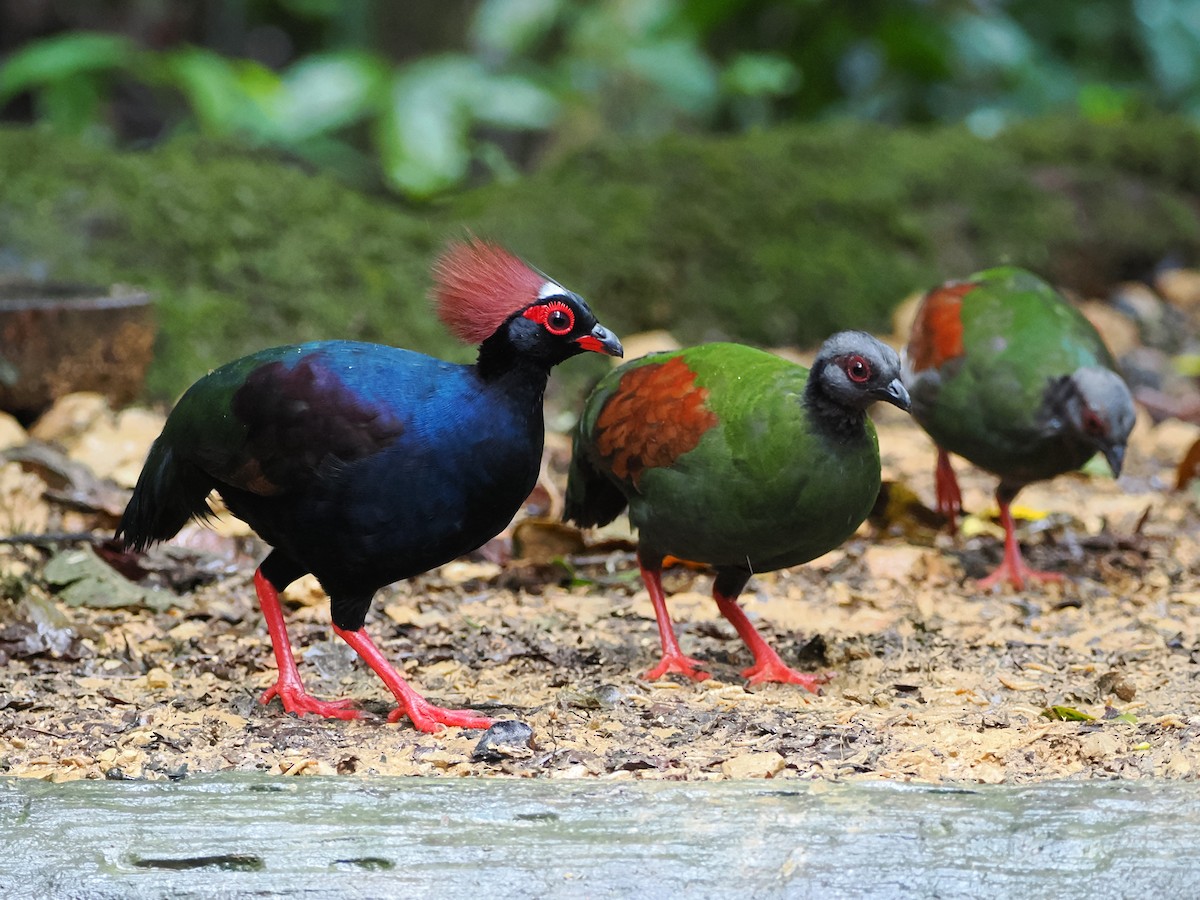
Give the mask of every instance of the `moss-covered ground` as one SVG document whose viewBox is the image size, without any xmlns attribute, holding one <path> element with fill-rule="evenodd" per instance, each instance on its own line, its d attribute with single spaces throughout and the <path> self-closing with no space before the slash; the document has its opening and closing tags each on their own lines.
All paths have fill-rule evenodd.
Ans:
<svg viewBox="0 0 1200 900">
<path fill-rule="evenodd" d="M 812 344 L 839 327 L 879 328 L 899 298 L 934 281 L 1009 260 L 1086 291 L 1146 272 L 1164 258 L 1192 260 L 1200 246 L 1200 132 L 1183 120 L 1157 119 L 1106 126 L 1063 119 L 1028 123 L 987 141 L 956 127 L 910 132 L 857 124 L 829 124 L 724 138 L 679 135 L 650 144 L 609 142 L 554 160 L 523 180 L 469 191 L 434 206 L 411 207 L 384 196 L 366 196 L 268 153 L 186 138 L 144 151 L 119 152 L 32 130 L 0 130 L 0 271 L 95 283 L 127 282 L 149 286 L 158 293 L 162 336 L 149 391 L 167 398 L 219 362 L 263 346 L 303 339 L 340 337 L 383 341 L 463 357 L 470 351 L 453 348 L 424 305 L 428 263 L 444 242 L 469 230 L 504 243 L 591 300 L 603 320 L 621 332 L 668 326 L 685 342 L 724 336 L 769 345 Z"/>
</svg>

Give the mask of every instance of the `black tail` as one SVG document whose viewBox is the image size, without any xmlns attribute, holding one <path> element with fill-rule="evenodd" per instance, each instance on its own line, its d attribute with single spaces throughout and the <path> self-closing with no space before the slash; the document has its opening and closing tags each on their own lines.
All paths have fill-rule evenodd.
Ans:
<svg viewBox="0 0 1200 900">
<path fill-rule="evenodd" d="M 592 464 L 580 447 L 577 435 L 568 478 L 563 517 L 565 521 L 573 521 L 581 527 L 589 527 L 605 525 L 614 520 L 626 506 L 627 502 L 625 495 L 614 482 Z"/>
<path fill-rule="evenodd" d="M 153 444 L 136 486 L 114 535 L 133 550 L 143 550 L 153 543 L 171 538 L 193 517 L 204 518 L 212 514 L 206 499 L 215 483 L 192 463 L 179 459 L 169 444 L 161 437 Z"/>
</svg>

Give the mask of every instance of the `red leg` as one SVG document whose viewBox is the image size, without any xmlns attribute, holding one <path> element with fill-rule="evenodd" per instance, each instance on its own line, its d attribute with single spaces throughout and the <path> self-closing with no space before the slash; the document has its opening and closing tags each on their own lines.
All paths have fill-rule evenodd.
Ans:
<svg viewBox="0 0 1200 900">
<path fill-rule="evenodd" d="M 810 674 L 800 672 L 786 665 L 776 652 L 759 634 L 734 597 L 727 597 L 714 590 L 714 598 L 721 613 L 732 625 L 754 656 L 755 664 L 741 672 L 752 683 L 772 682 L 798 684 L 813 693 L 820 694 L 820 685 L 830 680 L 829 674 Z"/>
<path fill-rule="evenodd" d="M 1017 590 L 1023 589 L 1026 580 L 1037 582 L 1056 582 L 1064 580 L 1062 573 L 1046 572 L 1033 569 L 1024 562 L 1015 533 L 1015 525 L 1010 508 L 1012 496 L 998 487 L 996 497 L 1000 512 L 1002 525 L 1005 531 L 1005 548 L 1004 559 L 996 570 L 990 575 L 979 581 L 979 588 L 987 590 L 1004 581 L 1008 582 Z"/>
<path fill-rule="evenodd" d="M 361 718 L 364 714 L 359 710 L 351 708 L 352 700 L 321 701 L 314 698 L 304 690 L 291 648 L 277 591 L 259 569 L 255 572 L 254 583 L 270 636 L 278 670 L 278 677 L 275 683 L 260 696 L 260 703 L 266 704 L 277 695 L 286 711 L 299 715 L 314 713 L 325 717 L 345 719 Z"/>
<path fill-rule="evenodd" d="M 937 510 L 947 521 L 951 533 L 955 530 L 957 518 L 962 511 L 962 501 L 961 492 L 951 462 L 949 453 L 939 447 L 935 475 L 936 500 Z"/>
<path fill-rule="evenodd" d="M 432 704 L 411 687 L 404 680 L 376 646 L 363 628 L 353 631 L 343 630 L 334 625 L 334 631 L 353 648 L 384 682 L 399 702 L 399 707 L 389 714 L 389 722 L 395 722 L 404 715 L 408 715 L 416 729 L 423 732 L 437 732 L 444 725 L 468 728 L 488 728 L 493 724 L 493 720 L 470 711 L 445 709 Z"/>
<path fill-rule="evenodd" d="M 661 662 L 642 676 L 648 680 L 656 680 L 669 673 L 677 673 L 696 681 L 701 681 L 709 678 L 710 674 L 697 667 L 704 665 L 701 661 L 687 657 L 681 652 L 667 608 L 661 580 L 661 567 L 650 568 L 639 560 L 642 576 L 655 611 L 663 654 Z"/>
</svg>

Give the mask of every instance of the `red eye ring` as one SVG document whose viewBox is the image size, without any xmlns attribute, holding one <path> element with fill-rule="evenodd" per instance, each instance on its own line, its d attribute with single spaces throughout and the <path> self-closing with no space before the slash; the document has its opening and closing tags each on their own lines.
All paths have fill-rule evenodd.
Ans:
<svg viewBox="0 0 1200 900">
<path fill-rule="evenodd" d="M 859 384 L 867 382 L 872 376 L 872 372 L 870 364 L 861 356 L 857 355 L 853 355 L 846 360 L 845 367 L 845 371 L 848 378 L 852 381 Z"/>
<path fill-rule="evenodd" d="M 530 307 L 523 313 L 524 317 L 540 324 L 550 333 L 557 336 L 562 336 L 570 333 L 575 325 L 575 316 L 573 311 L 566 303 L 556 300 Z"/>
</svg>

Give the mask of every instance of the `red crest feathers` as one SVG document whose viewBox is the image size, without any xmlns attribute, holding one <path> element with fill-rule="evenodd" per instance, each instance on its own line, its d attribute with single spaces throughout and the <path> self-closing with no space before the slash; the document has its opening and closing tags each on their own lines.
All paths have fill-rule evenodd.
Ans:
<svg viewBox="0 0 1200 900">
<path fill-rule="evenodd" d="M 963 327 L 961 317 L 962 299 L 978 285 L 971 282 L 949 282 L 930 291 L 923 300 L 917 312 L 908 348 L 908 356 L 914 372 L 940 367 L 943 363 L 963 355 Z"/>
<path fill-rule="evenodd" d="M 548 279 L 498 245 L 472 238 L 466 242 L 453 242 L 442 254 L 433 265 L 434 285 L 432 295 L 439 318 L 454 336 L 468 344 L 479 344 L 492 335 L 509 316 L 535 302 Z"/>
</svg>

